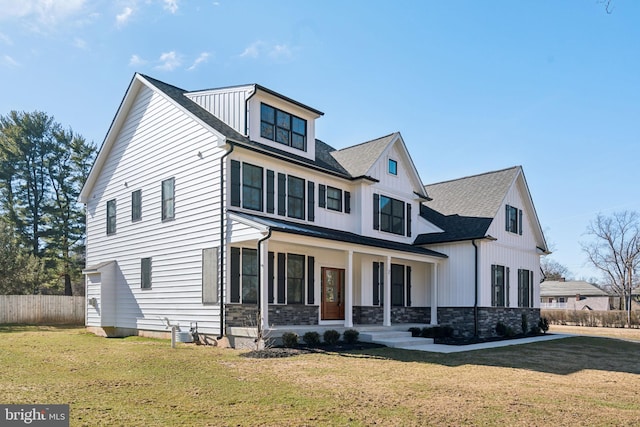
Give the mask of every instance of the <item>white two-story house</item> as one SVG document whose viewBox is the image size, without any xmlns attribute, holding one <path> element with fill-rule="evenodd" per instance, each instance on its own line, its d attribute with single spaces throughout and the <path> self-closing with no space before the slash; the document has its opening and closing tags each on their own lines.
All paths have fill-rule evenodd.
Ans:
<svg viewBox="0 0 640 427">
<path fill-rule="evenodd" d="M 491 335 L 496 321 L 519 322 L 523 312 L 536 324 L 539 314 L 539 255 L 547 249 L 521 168 L 510 168 L 502 187 L 490 190 L 483 201 L 484 186 L 472 189 L 484 208 L 480 225 L 464 216 L 475 215 L 469 205 L 456 213 L 458 193 L 448 194 L 444 183 L 425 187 L 399 132 L 338 151 L 315 137 L 315 123 L 324 113 L 256 84 L 189 92 L 136 73 L 117 112 L 80 197 L 87 207 L 87 264 L 86 273 L 87 328 L 98 333 L 117 336 L 167 331 L 167 323 L 185 325 L 196 322 L 201 333 L 234 339 L 264 331 L 281 331 L 296 327 L 352 328 L 370 324 L 387 327 L 410 324 L 452 325 L 457 335 Z"/>
</svg>

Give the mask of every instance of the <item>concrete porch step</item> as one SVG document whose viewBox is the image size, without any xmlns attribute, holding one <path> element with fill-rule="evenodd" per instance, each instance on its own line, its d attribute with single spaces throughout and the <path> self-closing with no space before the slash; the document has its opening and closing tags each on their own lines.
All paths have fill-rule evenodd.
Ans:
<svg viewBox="0 0 640 427">
<path fill-rule="evenodd" d="M 387 331 L 375 332 L 372 331 L 368 332 L 360 332 L 360 341 L 370 342 L 384 345 L 388 347 L 410 349 L 417 346 L 422 346 L 434 343 L 433 339 L 414 337 L 413 338 L 411 332 L 395 331 Z"/>
</svg>

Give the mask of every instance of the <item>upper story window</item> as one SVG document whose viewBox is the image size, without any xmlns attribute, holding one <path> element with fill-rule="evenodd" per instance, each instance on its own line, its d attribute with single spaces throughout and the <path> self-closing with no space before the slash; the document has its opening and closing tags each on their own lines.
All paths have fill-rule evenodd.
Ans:
<svg viewBox="0 0 640 427">
<path fill-rule="evenodd" d="M 141 196 L 141 190 L 137 190 L 131 193 L 131 218 L 132 222 L 141 220 L 142 203 Z"/>
<path fill-rule="evenodd" d="M 380 230 L 396 234 L 403 235 L 405 230 L 404 226 L 405 222 L 405 205 L 402 201 L 384 196 L 380 196 Z"/>
<path fill-rule="evenodd" d="M 169 178 L 169 179 L 162 181 L 162 221 L 170 220 L 175 218 L 175 178 Z"/>
<path fill-rule="evenodd" d="M 397 161 L 392 159 L 388 159 L 388 173 L 392 175 L 397 175 Z"/>
<path fill-rule="evenodd" d="M 245 163 L 242 166 L 242 207 L 248 209 L 262 211 L 263 207 L 263 169 L 260 167 Z"/>
<path fill-rule="evenodd" d="M 326 205 L 327 209 L 338 211 L 342 211 L 342 190 L 333 187 L 327 186 L 326 189 Z"/>
<path fill-rule="evenodd" d="M 287 216 L 294 218 L 303 219 L 305 218 L 305 211 L 304 207 L 305 201 L 305 180 L 303 179 L 292 176 L 288 176 L 287 207 Z"/>
<path fill-rule="evenodd" d="M 106 220 L 107 225 L 106 230 L 108 235 L 116 233 L 116 199 L 111 200 L 107 201 Z"/>
<path fill-rule="evenodd" d="M 260 133 L 261 137 L 286 145 L 306 152 L 307 122 L 305 120 L 283 111 L 262 103 L 261 106 L 261 122 Z"/>
<path fill-rule="evenodd" d="M 379 194 L 373 194 L 373 229 L 379 230 L 404 236 L 411 237 L 411 204 Z"/>
<path fill-rule="evenodd" d="M 506 231 L 522 235 L 523 212 L 517 208 L 506 204 Z"/>
</svg>

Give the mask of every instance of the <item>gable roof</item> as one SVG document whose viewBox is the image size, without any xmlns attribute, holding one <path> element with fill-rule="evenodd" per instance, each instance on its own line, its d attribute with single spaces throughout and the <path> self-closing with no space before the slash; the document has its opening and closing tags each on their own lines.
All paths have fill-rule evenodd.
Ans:
<svg viewBox="0 0 640 427">
<path fill-rule="evenodd" d="M 389 150 L 392 145 L 399 144 L 399 150 L 405 158 L 405 163 L 408 167 L 410 177 L 416 186 L 413 191 L 419 196 L 428 200 L 424 186 L 420 178 L 410 155 L 399 131 L 394 133 L 372 140 L 359 144 L 331 152 L 331 156 L 341 165 L 345 168 L 352 177 L 370 177 L 371 170 L 385 152 Z"/>
<path fill-rule="evenodd" d="M 420 215 L 424 218 L 446 231 L 442 233 L 435 233 L 418 235 L 414 244 L 426 244 L 441 243 L 488 238 L 487 231 L 499 211 L 510 188 L 516 183 L 517 179 L 521 177 L 525 190 L 524 199 L 529 202 L 535 223 L 534 227 L 541 249 L 547 252 L 547 246 L 542 233 L 528 189 L 521 166 L 516 166 L 508 168 L 424 186 L 432 200 L 428 201 L 422 205 Z"/>
<path fill-rule="evenodd" d="M 586 296 L 608 296 L 608 293 L 594 285 L 585 281 L 545 281 L 540 284 L 540 295 L 544 297 L 563 296 L 573 296 L 577 295 Z"/>
<path fill-rule="evenodd" d="M 353 176 L 366 176 L 373 165 L 387 148 L 394 139 L 400 134 L 396 132 L 379 138 L 332 152 L 331 155 Z"/>
</svg>

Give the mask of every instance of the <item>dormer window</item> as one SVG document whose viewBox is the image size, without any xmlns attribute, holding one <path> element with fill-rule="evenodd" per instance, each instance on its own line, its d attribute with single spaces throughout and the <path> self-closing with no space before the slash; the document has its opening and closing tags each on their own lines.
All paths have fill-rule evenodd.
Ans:
<svg viewBox="0 0 640 427">
<path fill-rule="evenodd" d="M 392 159 L 389 159 L 388 162 L 388 173 L 392 175 L 397 175 L 397 161 Z"/>
<path fill-rule="evenodd" d="M 263 103 L 261 105 L 261 122 L 260 133 L 261 137 L 301 150 L 306 152 L 307 121 L 303 119 Z"/>
</svg>

